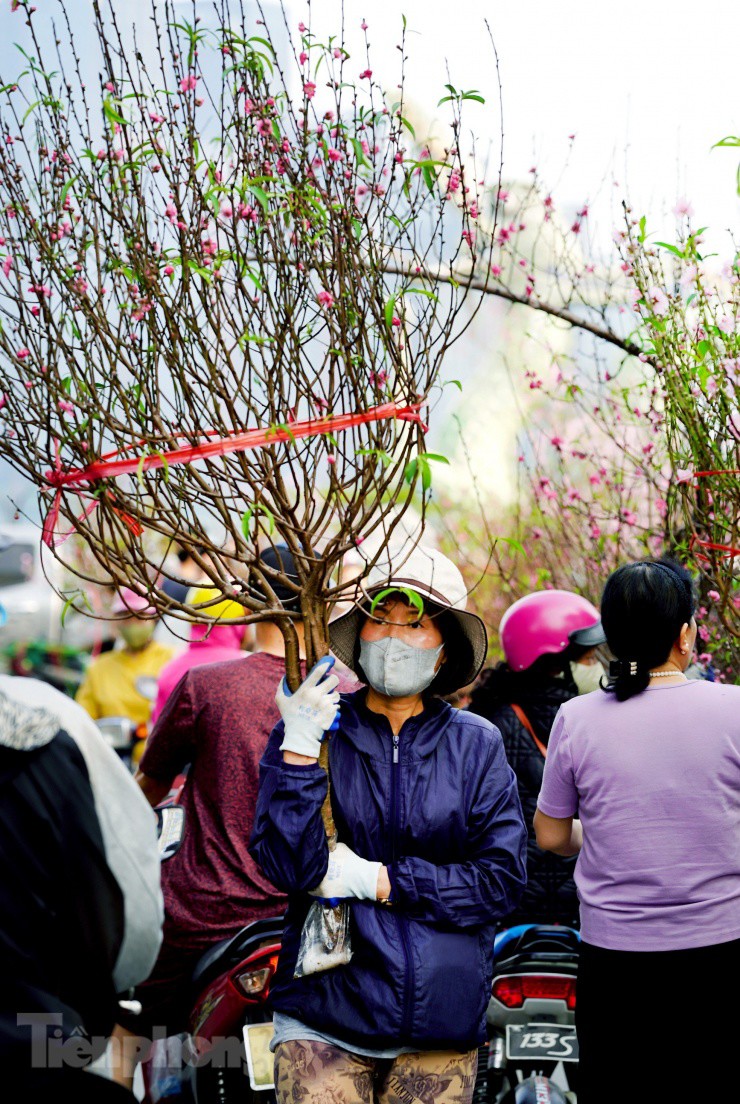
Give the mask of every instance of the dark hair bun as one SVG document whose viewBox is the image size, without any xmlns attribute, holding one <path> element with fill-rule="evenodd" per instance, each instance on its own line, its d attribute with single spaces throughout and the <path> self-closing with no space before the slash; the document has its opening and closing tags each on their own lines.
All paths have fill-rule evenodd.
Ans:
<svg viewBox="0 0 740 1104">
<path fill-rule="evenodd" d="M 609 649 L 617 659 L 610 665 L 608 690 L 621 701 L 643 691 L 649 684 L 651 670 L 665 663 L 683 625 L 689 623 L 694 614 L 695 605 L 692 579 L 688 571 L 675 561 L 663 557 L 657 560 L 647 559 L 622 566 L 610 575 L 605 586 L 601 602 L 601 618 Z"/>
</svg>

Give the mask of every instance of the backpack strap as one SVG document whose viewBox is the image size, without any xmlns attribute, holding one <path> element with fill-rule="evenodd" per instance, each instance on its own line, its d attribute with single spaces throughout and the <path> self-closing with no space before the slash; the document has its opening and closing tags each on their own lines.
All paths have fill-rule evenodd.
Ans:
<svg viewBox="0 0 740 1104">
<path fill-rule="evenodd" d="M 522 708 L 518 704 L 510 703 L 510 707 L 526 730 L 530 733 L 537 747 L 544 758 L 547 756 L 547 748 L 537 736 L 529 719 Z"/>
</svg>

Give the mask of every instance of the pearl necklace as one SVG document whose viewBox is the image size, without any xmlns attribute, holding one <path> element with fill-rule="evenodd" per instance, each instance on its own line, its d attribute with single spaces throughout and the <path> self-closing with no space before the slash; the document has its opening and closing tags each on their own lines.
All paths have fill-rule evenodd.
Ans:
<svg viewBox="0 0 740 1104">
<path fill-rule="evenodd" d="M 666 677 L 672 677 L 678 675 L 683 679 L 687 681 L 686 675 L 681 672 L 677 671 L 662 671 L 658 672 L 649 672 L 649 677 L 653 678 Z"/>
</svg>

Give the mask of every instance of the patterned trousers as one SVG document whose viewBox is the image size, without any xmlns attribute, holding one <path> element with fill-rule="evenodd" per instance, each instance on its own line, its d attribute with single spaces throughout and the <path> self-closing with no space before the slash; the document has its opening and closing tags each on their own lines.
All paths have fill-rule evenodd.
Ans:
<svg viewBox="0 0 740 1104">
<path fill-rule="evenodd" d="M 455 1051 L 426 1051 L 403 1054 L 393 1059 L 370 1058 L 318 1041 L 286 1041 L 278 1045 L 275 1052 L 275 1079 L 277 1104 L 470 1104 L 476 1079 L 477 1050 L 463 1053 Z"/>
</svg>

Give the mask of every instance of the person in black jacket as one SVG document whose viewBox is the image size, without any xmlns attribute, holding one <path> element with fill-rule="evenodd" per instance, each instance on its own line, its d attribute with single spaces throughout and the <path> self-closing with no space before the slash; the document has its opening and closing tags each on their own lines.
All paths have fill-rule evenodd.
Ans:
<svg viewBox="0 0 740 1104">
<path fill-rule="evenodd" d="M 84 1069 L 103 1048 L 114 1024 L 117 1002 L 115 970 L 125 931 L 124 893 L 109 865 L 86 762 L 76 741 L 62 728 L 58 717 L 44 706 L 32 706 L 0 689 L 0 901 L 3 919 L 0 928 L 0 1055 L 3 1083 L 23 1092 L 52 1092 L 55 1097 L 93 1102 L 134 1101 L 134 1097 L 110 1081 Z"/>
<path fill-rule="evenodd" d="M 579 907 L 573 875 L 576 858 L 566 858 L 544 851 L 537 846 L 533 825 L 551 727 L 561 704 L 581 693 L 597 689 L 604 670 L 594 651 L 605 640 L 597 609 L 579 595 L 554 589 L 526 595 L 506 610 L 498 630 L 506 661 L 484 671 L 473 689 L 468 709 L 492 722 L 501 731 L 508 761 L 515 772 L 528 835 L 527 862 L 527 885 L 516 910 L 504 919 L 507 926 L 518 923 L 559 923 L 579 927 Z"/>
</svg>

